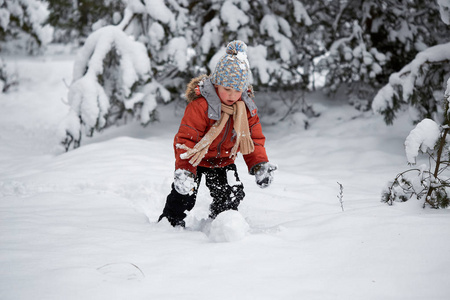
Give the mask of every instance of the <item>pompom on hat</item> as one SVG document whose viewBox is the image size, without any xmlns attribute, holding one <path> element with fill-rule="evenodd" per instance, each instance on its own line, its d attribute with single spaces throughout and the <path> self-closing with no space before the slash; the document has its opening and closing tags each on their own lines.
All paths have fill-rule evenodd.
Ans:
<svg viewBox="0 0 450 300">
<path fill-rule="evenodd" d="M 250 72 L 250 68 L 246 53 L 247 49 L 247 45 L 243 42 L 239 40 L 234 40 L 227 45 L 226 54 L 222 56 L 216 66 L 215 70 L 211 76 L 211 82 L 214 84 L 232 88 L 242 92 L 246 91 L 249 83 Z"/>
</svg>

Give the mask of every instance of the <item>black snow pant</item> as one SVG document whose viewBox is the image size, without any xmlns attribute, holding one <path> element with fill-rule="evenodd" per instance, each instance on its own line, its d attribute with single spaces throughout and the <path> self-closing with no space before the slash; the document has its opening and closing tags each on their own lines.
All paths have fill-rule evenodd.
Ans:
<svg viewBox="0 0 450 300">
<path fill-rule="evenodd" d="M 186 216 L 185 211 L 190 211 L 195 205 L 197 194 L 203 175 L 205 176 L 205 183 L 208 188 L 213 199 L 210 208 L 210 218 L 214 218 L 223 211 L 230 210 L 237 210 L 240 203 L 243 199 L 245 195 L 242 184 L 239 179 L 235 163 L 227 166 L 219 168 L 215 168 L 197 167 L 197 175 L 195 179 L 196 187 L 191 194 L 183 195 L 177 192 L 172 183 L 172 189 L 170 193 L 167 197 L 165 206 L 162 214 L 159 219 L 166 217 L 173 226 L 184 226 L 185 224 L 183 220 Z"/>
</svg>

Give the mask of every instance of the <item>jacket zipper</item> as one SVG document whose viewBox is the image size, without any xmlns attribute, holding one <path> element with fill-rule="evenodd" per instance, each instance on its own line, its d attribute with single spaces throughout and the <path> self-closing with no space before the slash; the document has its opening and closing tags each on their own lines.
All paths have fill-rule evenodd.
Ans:
<svg viewBox="0 0 450 300">
<path fill-rule="evenodd" d="M 219 142 L 218 147 L 218 155 L 217 153 L 216 158 L 219 158 L 221 154 L 221 146 L 222 144 L 225 140 L 227 138 L 230 125 L 230 118 L 227 122 L 225 130 L 225 133 L 221 141 Z"/>
</svg>

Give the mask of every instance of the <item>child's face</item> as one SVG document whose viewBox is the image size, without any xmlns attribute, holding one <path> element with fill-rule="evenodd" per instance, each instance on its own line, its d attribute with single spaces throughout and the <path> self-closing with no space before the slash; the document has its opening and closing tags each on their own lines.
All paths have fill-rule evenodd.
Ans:
<svg viewBox="0 0 450 300">
<path fill-rule="evenodd" d="M 228 105 L 232 105 L 241 98 L 242 92 L 231 88 L 218 85 L 218 95 L 220 99 L 224 104 Z"/>
</svg>

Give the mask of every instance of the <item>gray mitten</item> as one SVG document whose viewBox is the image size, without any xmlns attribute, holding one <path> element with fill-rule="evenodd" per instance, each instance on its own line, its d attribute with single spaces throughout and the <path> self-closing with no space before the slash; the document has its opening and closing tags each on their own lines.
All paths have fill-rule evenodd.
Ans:
<svg viewBox="0 0 450 300">
<path fill-rule="evenodd" d="M 255 178 L 257 185 L 261 188 L 265 188 L 269 186 L 272 183 L 273 179 L 273 171 L 277 170 L 277 166 L 268 162 L 267 163 L 263 163 L 259 164 L 254 167 L 253 168 L 253 174 L 255 174 Z"/>
<path fill-rule="evenodd" d="M 174 173 L 174 184 L 175 190 L 179 193 L 183 195 L 186 195 L 193 191 L 195 187 L 195 178 L 194 174 L 186 170 L 181 169 L 177 169 Z"/>
</svg>

